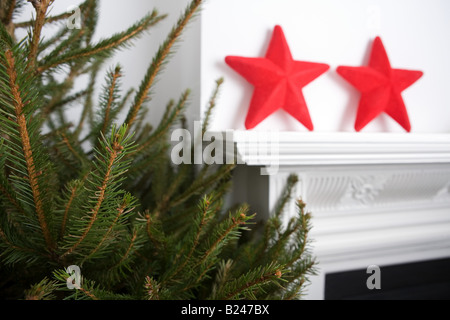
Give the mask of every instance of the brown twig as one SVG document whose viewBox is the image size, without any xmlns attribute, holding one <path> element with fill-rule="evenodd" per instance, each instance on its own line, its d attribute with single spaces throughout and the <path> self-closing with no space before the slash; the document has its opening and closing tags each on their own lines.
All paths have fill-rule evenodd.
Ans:
<svg viewBox="0 0 450 320">
<path fill-rule="evenodd" d="M 13 15 L 16 5 L 16 0 L 10 0 L 11 3 L 9 7 L 5 18 L 4 23 L 6 25 L 10 24 L 12 21 Z"/>
<path fill-rule="evenodd" d="M 15 60 L 12 51 L 7 50 L 5 54 L 7 63 L 7 73 L 9 77 L 9 83 L 12 94 L 14 98 L 14 104 L 16 120 L 18 125 L 18 129 L 21 139 L 24 157 L 27 165 L 28 177 L 32 192 L 37 216 L 48 248 L 54 248 L 53 240 L 46 221 L 38 180 L 38 173 L 35 166 L 27 125 L 27 121 L 23 111 L 24 106 L 17 83 L 17 75 L 15 69 Z"/>
<path fill-rule="evenodd" d="M 54 23 L 60 21 L 64 19 L 70 18 L 72 15 L 72 13 L 63 13 L 61 14 L 47 18 L 45 22 L 46 24 L 50 23 Z M 31 21 L 27 21 L 19 22 L 15 24 L 16 28 L 27 28 L 34 25 L 34 21 L 30 20 Z"/>
<path fill-rule="evenodd" d="M 32 70 L 35 69 L 38 51 L 39 44 L 40 42 L 42 29 L 46 21 L 46 16 L 48 8 L 52 4 L 54 0 L 27 0 L 32 3 L 36 11 L 36 19 L 34 23 L 31 42 L 29 46 L 28 64 L 28 68 Z"/>
</svg>

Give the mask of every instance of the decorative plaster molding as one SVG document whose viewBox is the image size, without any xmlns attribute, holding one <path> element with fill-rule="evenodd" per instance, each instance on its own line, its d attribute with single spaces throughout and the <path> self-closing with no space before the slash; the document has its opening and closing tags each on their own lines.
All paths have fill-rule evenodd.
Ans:
<svg viewBox="0 0 450 320">
<path fill-rule="evenodd" d="M 384 188 L 386 177 L 381 178 L 373 175 L 367 176 L 360 176 L 356 177 L 351 181 L 347 192 L 342 200 L 343 203 L 344 198 L 351 198 L 350 201 L 354 201 L 364 205 L 367 205 L 374 202 L 379 194 Z"/>
<path fill-rule="evenodd" d="M 441 189 L 437 194 L 435 198 L 435 201 L 450 201 L 450 183 L 449 183 Z"/>
<path fill-rule="evenodd" d="M 382 211 L 388 208 L 409 208 L 413 206 L 417 208 L 443 206 L 450 206 L 450 198 L 449 188 L 450 180 L 450 166 L 426 164 L 422 166 L 406 167 L 399 165 L 391 165 L 387 168 L 367 165 L 363 169 L 348 167 L 343 171 L 319 171 L 308 169 L 296 168 L 307 186 L 302 192 L 311 207 L 316 213 L 327 212 L 333 213 L 359 211 Z"/>
</svg>

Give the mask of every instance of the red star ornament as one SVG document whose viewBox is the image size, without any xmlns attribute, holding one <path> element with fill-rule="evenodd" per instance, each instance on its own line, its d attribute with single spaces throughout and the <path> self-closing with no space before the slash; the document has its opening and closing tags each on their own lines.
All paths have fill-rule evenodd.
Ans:
<svg viewBox="0 0 450 320">
<path fill-rule="evenodd" d="M 314 128 L 306 102 L 301 89 L 331 68 L 325 64 L 313 63 L 294 60 L 291 53 L 283 31 L 280 26 L 276 26 L 267 52 L 265 58 L 251 58 L 232 56 L 227 56 L 225 60 L 228 65 L 254 86 L 254 90 L 246 120 L 245 125 L 248 130 L 254 128 L 277 110 L 283 109 L 312 132 Z"/>
<path fill-rule="evenodd" d="M 374 119 L 384 112 L 392 118 L 408 132 L 412 131 L 406 107 L 401 94 L 402 92 L 413 84 L 423 76 L 424 72 L 398 69 L 393 69 L 390 64 L 389 59 L 384 46 L 380 37 L 377 37 L 374 41 L 372 48 L 369 65 L 361 67 L 338 67 L 337 72 L 358 90 L 361 94 L 355 125 L 356 131 L 360 131 Z"/>
</svg>

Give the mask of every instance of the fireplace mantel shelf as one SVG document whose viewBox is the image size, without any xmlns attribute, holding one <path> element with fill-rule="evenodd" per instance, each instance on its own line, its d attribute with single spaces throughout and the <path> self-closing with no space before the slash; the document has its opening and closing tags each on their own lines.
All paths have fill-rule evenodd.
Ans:
<svg viewBox="0 0 450 320">
<path fill-rule="evenodd" d="M 240 161 L 250 166 L 268 166 L 274 163 L 284 166 L 349 165 L 368 164 L 417 164 L 450 163 L 450 134 L 401 134 L 379 133 L 315 133 L 289 132 L 269 133 L 254 131 L 233 131 L 227 135 L 235 143 Z"/>
</svg>

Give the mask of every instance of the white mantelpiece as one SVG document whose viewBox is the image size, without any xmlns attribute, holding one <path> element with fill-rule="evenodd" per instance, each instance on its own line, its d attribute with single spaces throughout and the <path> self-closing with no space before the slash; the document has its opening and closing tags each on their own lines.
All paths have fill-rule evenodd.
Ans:
<svg viewBox="0 0 450 320">
<path fill-rule="evenodd" d="M 261 139 L 263 133 L 255 131 L 235 131 L 232 135 L 240 162 L 246 164 L 239 167 L 234 190 L 235 201 L 248 201 L 256 211 L 267 216 L 273 209 L 290 173 L 295 173 L 301 178 L 295 194 L 307 203 L 307 208 L 313 215 L 313 230 L 311 236 L 314 240 L 314 254 L 318 257 L 320 272 L 313 280 L 308 290 L 310 299 L 324 299 L 324 281 L 327 273 L 364 269 L 371 265 L 383 266 L 450 257 L 450 134 L 390 134 L 336 133 L 325 134 L 315 133 L 279 133 L 265 136 L 266 140 Z M 276 175 L 261 175 L 261 168 L 276 165 L 280 166 Z M 287 213 L 288 217 L 296 214 L 294 202 Z M 274 150 L 271 146 L 277 140 L 280 148 Z"/>
</svg>

